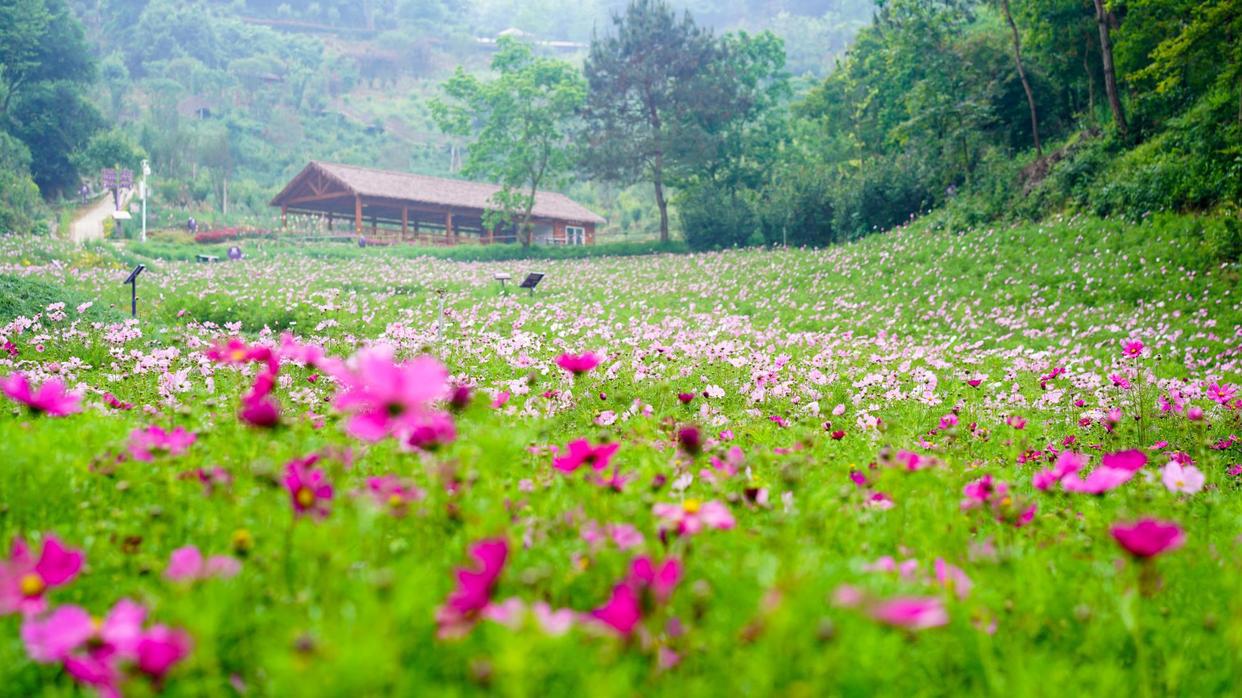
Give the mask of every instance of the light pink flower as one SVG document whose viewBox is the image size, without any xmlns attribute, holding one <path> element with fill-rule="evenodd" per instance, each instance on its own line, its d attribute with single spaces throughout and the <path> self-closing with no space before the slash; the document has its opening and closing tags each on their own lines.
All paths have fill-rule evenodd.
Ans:
<svg viewBox="0 0 1242 698">
<path fill-rule="evenodd" d="M 942 602 L 938 598 L 898 597 L 877 603 L 870 608 L 869 613 L 875 620 L 888 625 L 913 630 L 918 630 L 947 625 L 949 618 Z"/>
<path fill-rule="evenodd" d="M 959 599 L 966 599 L 974 585 L 962 569 L 946 562 L 941 558 L 937 558 L 934 563 L 935 578 L 937 582 L 956 594 Z"/>
<path fill-rule="evenodd" d="M 678 535 L 693 535 L 705 529 L 727 530 L 733 528 L 735 524 L 734 518 L 726 505 L 717 501 L 702 502 L 694 499 L 688 499 L 680 504 L 668 503 L 657 503 L 653 508 L 654 515 L 661 519 L 661 530 L 670 530 Z"/>
<path fill-rule="evenodd" d="M 448 372 L 438 360 L 426 356 L 399 363 L 395 361 L 392 347 L 382 345 L 361 351 L 355 356 L 353 369 L 344 371 L 336 376 L 342 387 L 335 400 L 335 407 L 352 415 L 346 425 L 347 432 L 356 438 L 374 442 L 389 436 L 407 434 L 425 425 L 434 401 L 444 398 L 448 390 Z"/>
<path fill-rule="evenodd" d="M 210 578 L 232 578 L 240 572 L 241 563 L 235 558 L 230 556 L 214 556 L 205 559 L 197 547 L 185 546 L 172 552 L 165 573 L 166 578 L 173 581 L 192 581 Z"/>
<path fill-rule="evenodd" d="M 158 425 L 152 425 L 144 429 L 136 429 L 131 432 L 128 447 L 129 454 L 134 460 L 146 462 L 152 461 L 156 455 L 166 454 L 172 456 L 179 456 L 184 454 L 197 438 L 196 434 L 189 432 L 182 427 L 177 427 L 171 431 L 166 431 Z"/>
<path fill-rule="evenodd" d="M 1169 491 L 1190 494 L 1195 494 L 1203 489 L 1205 482 L 1205 476 L 1195 465 L 1183 465 L 1175 461 L 1169 461 L 1162 470 L 1162 482 Z"/>
</svg>

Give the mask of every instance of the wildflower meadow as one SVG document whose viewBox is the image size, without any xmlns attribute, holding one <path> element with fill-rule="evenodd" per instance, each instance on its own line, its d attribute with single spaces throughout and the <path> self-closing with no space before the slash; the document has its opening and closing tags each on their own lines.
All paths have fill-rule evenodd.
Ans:
<svg viewBox="0 0 1242 698">
<path fill-rule="evenodd" d="M 745 695 L 1234 695 L 1242 669 L 1242 311 L 1238 267 L 1205 254 L 1194 218 L 1166 216 L 1135 224 L 1080 218 L 952 233 L 917 224 L 845 246 L 520 262 L 464 262 L 323 244 L 245 241 L 245 260 L 200 265 L 143 245 L 74 248 L 36 239 L 0 239 L 0 278 L 6 279 L 0 345 L 0 694 L 16 696 Z M 495 273 L 546 273 L 535 293 L 497 286 Z M 139 262 L 138 319 L 129 318 L 128 272 Z"/>
</svg>

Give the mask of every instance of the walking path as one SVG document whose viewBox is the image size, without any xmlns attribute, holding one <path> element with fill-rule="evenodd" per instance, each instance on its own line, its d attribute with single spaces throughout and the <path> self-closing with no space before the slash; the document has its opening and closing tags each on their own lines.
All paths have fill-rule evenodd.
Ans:
<svg viewBox="0 0 1242 698">
<path fill-rule="evenodd" d="M 115 209 L 113 198 L 110 193 L 97 200 L 82 212 L 73 222 L 70 227 L 70 239 L 77 244 L 103 239 L 104 221 L 109 218 Z M 126 210 L 127 204 L 132 195 L 132 190 L 122 190 L 121 195 L 121 210 Z M 136 221 L 130 221 L 126 225 L 132 225 Z"/>
</svg>

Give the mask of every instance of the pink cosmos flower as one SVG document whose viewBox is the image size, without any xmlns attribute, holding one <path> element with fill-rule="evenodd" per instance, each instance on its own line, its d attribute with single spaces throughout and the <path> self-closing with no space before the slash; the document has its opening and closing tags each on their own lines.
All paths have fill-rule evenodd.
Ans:
<svg viewBox="0 0 1242 698">
<path fill-rule="evenodd" d="M 949 620 L 947 612 L 941 600 L 936 598 L 906 597 L 899 597 L 876 603 L 868 611 L 875 620 L 888 625 L 913 630 L 919 630 L 946 625 Z"/>
<path fill-rule="evenodd" d="M 323 470 L 312 468 L 318 460 L 318 455 L 310 455 L 305 458 L 292 460 L 286 466 L 284 484 L 291 497 L 293 508 L 297 516 L 309 514 L 320 519 L 325 518 L 330 513 L 330 503 L 333 497 L 333 489 Z"/>
<path fill-rule="evenodd" d="M 456 572 L 457 585 L 437 612 L 436 620 L 440 637 L 460 637 L 470 630 L 491 602 L 491 597 L 508 556 L 508 543 L 503 539 L 488 539 L 477 542 L 470 550 L 470 555 L 476 563 L 476 569 L 458 568 Z"/>
<path fill-rule="evenodd" d="M 703 502 L 695 499 L 688 499 L 680 504 L 668 503 L 658 503 L 653 506 L 653 514 L 661 519 L 661 531 L 671 530 L 678 535 L 693 535 L 705 529 L 727 530 L 733 528 L 736 523 L 726 504 L 716 501 Z"/>
<path fill-rule="evenodd" d="M 677 558 L 671 558 L 658 565 L 646 556 L 635 559 L 626 578 L 614 588 L 612 595 L 604 605 L 588 613 L 586 617 L 623 636 L 629 636 L 642 619 L 644 609 L 651 609 L 668 601 L 682 576 L 682 564 Z"/>
<path fill-rule="evenodd" d="M 1208 385 L 1206 389 L 1206 397 L 1223 406 L 1227 406 L 1237 395 L 1237 388 L 1233 385 L 1214 382 Z"/>
<path fill-rule="evenodd" d="M 356 356 L 353 371 L 345 371 L 337 376 L 343 387 L 335 399 L 335 407 L 352 415 L 345 428 L 349 434 L 362 440 L 375 442 L 392 435 L 407 434 L 426 424 L 433 402 L 445 396 L 448 389 L 448 372 L 438 360 L 426 356 L 400 363 L 394 361 L 393 347 L 382 345 L 361 351 Z"/>
<path fill-rule="evenodd" d="M 677 395 L 678 399 L 683 405 L 687 405 L 695 399 L 695 393 L 682 392 Z"/>
<path fill-rule="evenodd" d="M 188 634 L 182 630 L 172 629 L 162 625 L 155 625 L 143 634 L 137 645 L 137 666 L 144 674 L 157 680 L 162 679 L 173 666 L 189 655 L 192 649 L 192 643 Z"/>
<path fill-rule="evenodd" d="M 869 572 L 886 573 L 898 573 L 902 579 L 912 579 L 918 570 L 919 562 L 914 559 L 908 559 L 899 563 L 891 556 L 882 556 L 873 562 L 866 564 L 862 567 L 863 571 Z"/>
<path fill-rule="evenodd" d="M 32 388 L 28 379 L 24 374 L 18 372 L 0 380 L 0 392 L 12 400 L 26 405 L 32 412 L 53 417 L 61 417 L 80 412 L 81 396 L 67 392 L 64 384 L 61 380 L 53 378 L 46 381 L 36 390 Z"/>
<path fill-rule="evenodd" d="M 378 505 L 387 509 L 396 516 L 404 516 L 408 511 L 409 505 L 424 498 L 425 493 L 415 485 L 409 483 L 394 475 L 367 478 L 367 492 Z"/>
<path fill-rule="evenodd" d="M 1162 482 L 1170 492 L 1179 492 L 1187 494 L 1195 494 L 1203 489 L 1205 482 L 1205 476 L 1195 465 L 1184 465 L 1175 461 L 1169 461 L 1162 470 Z"/>
<path fill-rule="evenodd" d="M 1008 484 L 994 481 L 991 475 L 985 475 L 964 486 L 963 493 L 965 497 L 959 506 L 964 510 L 977 507 L 991 502 L 993 498 L 1004 497 L 1008 491 Z"/>
<path fill-rule="evenodd" d="M 1027 424 L 1027 420 L 1025 418 L 1018 415 L 1012 415 L 1007 417 L 1005 421 L 1007 425 L 1008 425 L 1016 430 L 1023 430 Z"/>
<path fill-rule="evenodd" d="M 1123 352 L 1124 356 L 1131 358 L 1140 356 L 1143 352 L 1144 348 L 1144 342 L 1137 340 L 1123 342 Z"/>
<path fill-rule="evenodd" d="M 1110 532 L 1119 545 L 1136 558 L 1146 559 L 1181 547 L 1185 541 L 1185 533 L 1177 524 L 1146 518 L 1132 524 L 1119 524 L 1112 527 Z"/>
<path fill-rule="evenodd" d="M 957 595 L 959 599 L 966 599 L 974 585 L 963 570 L 946 562 L 941 558 L 937 558 L 934 563 L 935 580 Z"/>
<path fill-rule="evenodd" d="M 577 439 L 567 444 L 564 455 L 554 458 L 553 463 L 554 468 L 566 473 L 571 473 L 585 465 L 596 471 L 602 471 L 607 468 L 612 458 L 619 448 L 619 443 L 608 443 L 592 446 L 587 439 Z"/>
<path fill-rule="evenodd" d="M 1070 451 L 1063 451 L 1058 454 L 1057 460 L 1053 468 L 1035 473 L 1032 479 L 1032 483 L 1035 488 L 1041 490 L 1046 490 L 1054 484 L 1061 481 L 1065 478 L 1076 474 L 1087 464 L 1087 456 Z"/>
<path fill-rule="evenodd" d="M 451 443 L 456 440 L 457 434 L 454 419 L 446 412 L 431 412 L 421 419 L 410 430 L 399 435 L 403 447 L 419 451 L 429 451 L 443 445 Z"/>
<path fill-rule="evenodd" d="M 555 361 L 558 366 L 564 370 L 569 372 L 575 376 L 580 376 L 593 370 L 600 364 L 601 360 L 598 356 L 591 352 L 587 352 L 579 355 L 576 355 L 567 353 L 559 355 Z"/>
<path fill-rule="evenodd" d="M 153 461 L 156 455 L 165 454 L 172 456 L 182 456 L 196 440 L 196 434 L 189 432 L 182 427 L 177 427 L 171 431 L 167 431 L 156 425 L 152 425 L 144 429 L 136 429 L 131 432 L 128 447 L 129 454 L 134 460 L 146 462 Z"/>
<path fill-rule="evenodd" d="M 1085 479 L 1078 475 L 1068 476 L 1060 481 L 1063 489 L 1068 492 L 1087 494 L 1102 494 L 1123 485 L 1134 477 L 1134 471 L 1117 468 L 1107 467 L 1102 465 L 1094 469 Z"/>
<path fill-rule="evenodd" d="M 46 608 L 46 594 L 48 590 L 67 584 L 80 573 L 85 557 L 82 551 L 65 548 L 55 536 L 49 535 L 44 538 L 42 550 L 36 561 L 23 538 L 15 538 L 12 543 L 9 560 L 0 560 L 0 616 L 16 613 L 28 615 L 40 613 Z"/>
<path fill-rule="evenodd" d="M 1148 461 L 1148 456 L 1142 450 L 1134 449 L 1125 451 L 1110 453 L 1103 455 L 1101 463 L 1103 467 L 1118 469 L 1136 472 L 1144 467 Z"/>
<path fill-rule="evenodd" d="M 199 549 L 193 546 L 186 546 L 172 551 L 169 563 L 165 571 L 165 577 L 172 581 L 193 581 L 211 578 L 231 578 L 239 573 L 241 565 L 236 558 L 229 556 L 214 556 L 205 559 Z"/>
<path fill-rule="evenodd" d="M 120 698 L 120 682 L 125 678 L 124 665 L 131 664 L 158 682 L 173 665 L 189 654 L 191 646 L 189 636 L 182 631 L 156 625 L 145 632 L 142 627 L 146 619 L 146 611 L 142 606 L 127 599 L 121 599 L 101 622 L 94 620 L 86 610 L 73 606 L 64 606 L 43 617 L 28 617 L 20 632 L 28 653 L 33 660 L 44 663 L 62 663 L 67 673 L 81 684 L 95 688 L 103 697 Z"/>
<path fill-rule="evenodd" d="M 586 616 L 623 636 L 629 636 L 641 620 L 641 611 L 638 595 L 633 588 L 625 584 L 618 584 L 614 589 L 612 595 L 604 605 L 589 612 Z"/>
</svg>

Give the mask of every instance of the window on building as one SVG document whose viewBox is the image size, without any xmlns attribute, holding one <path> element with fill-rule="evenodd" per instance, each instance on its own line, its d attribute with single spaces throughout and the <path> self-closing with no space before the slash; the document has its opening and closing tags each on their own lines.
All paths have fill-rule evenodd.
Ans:
<svg viewBox="0 0 1242 698">
<path fill-rule="evenodd" d="M 573 226 L 566 226 L 566 243 L 570 245 L 585 245 L 585 230 L 583 227 Z"/>
</svg>

